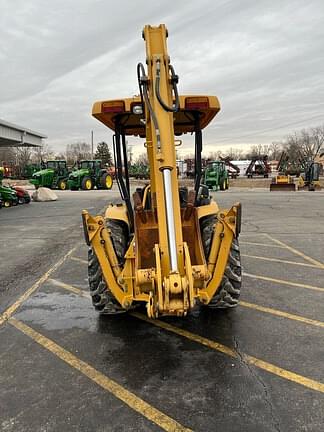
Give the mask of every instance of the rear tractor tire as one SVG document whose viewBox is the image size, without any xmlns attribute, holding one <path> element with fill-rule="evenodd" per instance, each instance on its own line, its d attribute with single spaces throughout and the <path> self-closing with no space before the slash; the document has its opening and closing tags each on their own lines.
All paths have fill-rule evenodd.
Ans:
<svg viewBox="0 0 324 432">
<path fill-rule="evenodd" d="M 91 178 L 87 176 L 82 179 L 81 186 L 82 190 L 89 190 L 93 189 L 93 182 Z"/>
<path fill-rule="evenodd" d="M 109 173 L 105 173 L 101 176 L 100 180 L 100 184 L 103 189 L 109 190 L 111 189 L 113 185 L 113 181 L 112 177 Z"/>
<path fill-rule="evenodd" d="M 234 238 L 232 243 L 228 260 L 220 286 L 216 293 L 207 306 L 207 307 L 212 308 L 224 309 L 236 307 L 239 302 L 241 287 L 241 266 L 240 251 L 238 239 Z M 214 227 L 217 222 L 216 216 L 214 215 L 204 217 L 200 223 L 201 235 L 205 256 L 207 262 L 213 238 Z"/>
<path fill-rule="evenodd" d="M 90 246 L 88 253 L 88 279 L 89 281 L 90 293 L 94 307 L 100 314 L 110 315 L 114 315 L 126 312 L 126 309 L 122 308 L 110 291 L 103 276 L 102 271 L 97 256 Z M 110 231 L 115 253 L 120 264 L 123 264 L 125 255 L 128 245 L 129 234 L 127 225 L 125 223 L 118 220 L 106 220 L 106 226 Z"/>
</svg>

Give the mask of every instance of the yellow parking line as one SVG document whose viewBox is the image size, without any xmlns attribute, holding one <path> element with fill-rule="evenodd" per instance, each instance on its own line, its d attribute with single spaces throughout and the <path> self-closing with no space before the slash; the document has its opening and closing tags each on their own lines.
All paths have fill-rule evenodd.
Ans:
<svg viewBox="0 0 324 432">
<path fill-rule="evenodd" d="M 264 276 L 251 274 L 249 273 L 243 272 L 243 276 L 249 277 L 251 278 L 263 280 L 276 283 L 290 286 L 303 288 L 312 290 L 317 291 L 324 292 L 324 288 L 306 284 L 299 283 L 291 281 L 273 278 Z"/>
<path fill-rule="evenodd" d="M 301 257 L 320 268 L 324 268 L 324 264 L 314 259 L 294 248 L 288 245 L 281 241 L 276 239 L 270 235 L 266 233 L 264 235 L 279 245 L 284 247 L 288 250 L 289 250 L 293 253 Z"/>
<path fill-rule="evenodd" d="M 259 256 L 252 255 L 246 254 L 242 254 L 241 252 L 241 256 L 250 258 L 268 261 L 282 263 L 286 264 L 297 265 L 306 267 L 319 268 L 318 266 L 313 264 L 303 263 L 293 261 L 285 260 L 274 258 Z"/>
<path fill-rule="evenodd" d="M 311 389 L 324 393 L 324 384 L 284 369 L 255 357 L 242 353 L 239 356 L 237 352 L 231 348 L 219 343 L 188 331 L 159 320 L 153 320 L 142 314 L 137 312 L 131 312 L 130 315 L 139 319 L 184 337 L 212 349 L 225 354 L 231 357 L 238 358 L 242 357 L 245 361 L 273 374 Z M 278 311 L 277 315 L 289 317 L 287 316 L 290 315 L 290 319 L 306 322 L 313 325 L 317 321 Z M 77 294 L 84 295 L 83 291 L 67 284 L 59 283 L 61 287 Z M 245 302 L 245 306 L 249 304 Z"/>
<path fill-rule="evenodd" d="M 22 322 L 10 317 L 9 323 L 37 343 L 73 368 L 77 370 L 101 387 L 109 392 L 126 404 L 132 409 L 140 414 L 160 427 L 164 430 L 169 432 L 182 431 L 190 432 L 192 430 L 182 425 L 172 418 L 160 411 L 143 400 L 91 366 L 57 344 L 52 340 L 44 336 Z"/>
<path fill-rule="evenodd" d="M 259 246 L 270 247 L 275 248 L 279 248 L 286 249 L 284 248 L 286 247 L 277 245 L 271 244 L 260 243 L 254 242 L 243 241 L 245 240 L 241 241 L 240 240 L 240 244 L 245 244 Z"/>
<path fill-rule="evenodd" d="M 27 290 L 9 307 L 0 315 L 0 325 L 7 321 L 16 311 L 21 305 L 25 301 L 49 278 L 51 274 L 57 270 L 76 249 L 77 245 L 68 252 L 55 264 L 36 282 Z"/>
<path fill-rule="evenodd" d="M 87 263 L 89 262 L 84 259 L 77 257 L 73 256 L 69 259 L 79 262 L 80 262 L 84 264 L 89 264 Z"/>
<path fill-rule="evenodd" d="M 71 285 L 52 278 L 51 277 L 48 281 L 59 287 L 64 288 L 64 289 L 72 292 L 73 293 L 84 297 L 91 298 L 90 294 L 88 292 L 76 287 Z"/>
<path fill-rule="evenodd" d="M 281 317 L 311 325 L 319 327 L 324 328 L 324 322 L 315 320 L 301 316 L 289 313 L 275 309 L 261 306 L 259 305 L 243 301 L 240 301 L 240 305 L 244 307 L 262 312 Z"/>
<path fill-rule="evenodd" d="M 234 358 L 242 358 L 244 361 L 270 373 L 313 390 L 324 393 L 324 384 L 282 368 L 252 356 L 242 353 L 239 354 L 234 350 L 226 346 L 219 343 L 198 335 L 159 320 L 152 320 L 145 316 L 134 311 L 131 315 L 153 325 L 184 337 L 212 349 L 223 353 Z"/>
</svg>

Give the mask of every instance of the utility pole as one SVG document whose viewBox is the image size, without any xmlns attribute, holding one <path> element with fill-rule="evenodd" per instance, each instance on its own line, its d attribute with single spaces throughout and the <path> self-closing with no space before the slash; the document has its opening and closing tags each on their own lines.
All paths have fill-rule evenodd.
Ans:
<svg viewBox="0 0 324 432">
<path fill-rule="evenodd" d="M 91 130 L 91 158 L 93 161 L 93 155 L 94 157 L 93 153 L 93 149 L 94 151 L 93 146 L 93 130 Z"/>
</svg>

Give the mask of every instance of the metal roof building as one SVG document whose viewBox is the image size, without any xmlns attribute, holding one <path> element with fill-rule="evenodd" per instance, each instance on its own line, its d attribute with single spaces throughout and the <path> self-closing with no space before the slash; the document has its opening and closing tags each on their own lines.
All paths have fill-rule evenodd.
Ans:
<svg viewBox="0 0 324 432">
<path fill-rule="evenodd" d="M 47 136 L 37 132 L 31 130 L 8 122 L 0 119 L 0 147 L 38 147 L 42 145 L 42 139 L 47 138 Z"/>
</svg>

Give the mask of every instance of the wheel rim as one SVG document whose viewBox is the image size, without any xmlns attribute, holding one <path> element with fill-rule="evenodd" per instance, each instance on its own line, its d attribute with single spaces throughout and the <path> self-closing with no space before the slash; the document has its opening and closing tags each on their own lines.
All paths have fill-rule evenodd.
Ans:
<svg viewBox="0 0 324 432">
<path fill-rule="evenodd" d="M 88 191 L 89 190 L 91 189 L 92 183 L 90 179 L 88 179 L 87 181 L 86 179 L 85 186 Z"/>
<path fill-rule="evenodd" d="M 60 189 L 63 190 L 67 189 L 66 188 L 66 184 L 63 180 L 60 185 Z"/>
<path fill-rule="evenodd" d="M 109 189 L 112 187 L 112 178 L 108 175 L 106 178 L 105 182 L 106 184 L 106 188 Z"/>
<path fill-rule="evenodd" d="M 4 207 L 10 207 L 10 202 L 6 201 L 4 203 Z"/>
</svg>

